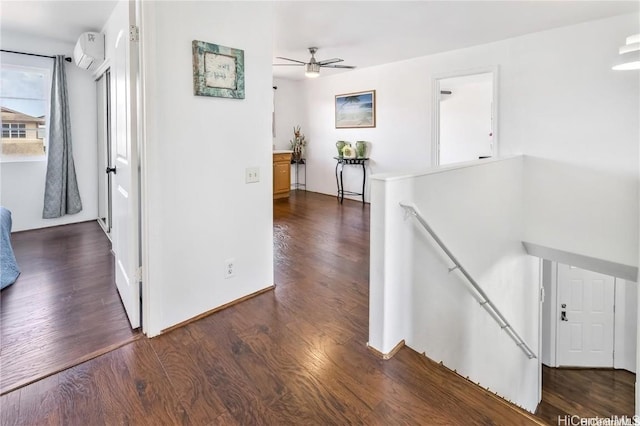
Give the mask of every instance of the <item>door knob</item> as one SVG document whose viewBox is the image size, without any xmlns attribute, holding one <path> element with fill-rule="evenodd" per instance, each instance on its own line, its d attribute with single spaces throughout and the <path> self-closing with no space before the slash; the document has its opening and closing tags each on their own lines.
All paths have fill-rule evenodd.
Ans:
<svg viewBox="0 0 640 426">
<path fill-rule="evenodd" d="M 568 320 L 566 316 L 566 311 L 561 311 L 561 321 L 568 321 Z"/>
<path fill-rule="evenodd" d="M 106 168 L 106 172 L 107 174 L 110 173 L 116 174 L 116 168 L 115 166 L 113 167 L 108 167 Z"/>
</svg>

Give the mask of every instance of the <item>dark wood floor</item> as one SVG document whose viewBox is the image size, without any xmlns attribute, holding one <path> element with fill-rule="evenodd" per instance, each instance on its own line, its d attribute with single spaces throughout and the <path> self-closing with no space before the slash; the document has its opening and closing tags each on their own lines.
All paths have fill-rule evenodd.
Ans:
<svg viewBox="0 0 640 426">
<path fill-rule="evenodd" d="M 86 222 L 12 234 L 12 244 L 22 273 L 15 283 L 0 293 L 0 336 L 1 340 L 0 361 L 0 383 L 1 393 L 5 393 L 21 385 L 77 364 L 105 351 L 131 341 L 138 336 L 131 330 L 114 284 L 114 266 L 109 241 L 96 222 Z"/>
<path fill-rule="evenodd" d="M 634 414 L 635 381 L 636 375 L 625 370 L 587 369 L 557 369 L 543 366 L 543 401 L 539 406 L 536 414 L 543 419 L 551 424 L 558 424 L 558 416 L 578 416 L 582 418 L 607 417 L 616 416 L 620 417 L 625 416 L 632 418 Z"/>
<path fill-rule="evenodd" d="M 368 328 L 369 207 L 346 199 L 342 206 L 334 198 L 313 193 L 297 192 L 289 199 L 274 201 L 275 269 L 276 289 L 241 303 L 153 339 L 142 338 L 111 352 L 0 397 L 2 425 L 25 424 L 123 424 L 268 425 L 303 424 L 307 425 L 352 424 L 383 425 L 409 424 L 424 425 L 505 425 L 534 424 L 538 421 L 408 348 L 402 348 L 392 360 L 384 361 L 374 356 L 366 347 Z"/>
</svg>

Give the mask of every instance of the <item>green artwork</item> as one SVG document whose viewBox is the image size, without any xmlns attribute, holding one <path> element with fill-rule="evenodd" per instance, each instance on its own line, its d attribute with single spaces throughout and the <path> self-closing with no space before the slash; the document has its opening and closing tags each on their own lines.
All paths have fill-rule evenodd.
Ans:
<svg viewBox="0 0 640 426">
<path fill-rule="evenodd" d="M 192 42 L 194 95 L 244 99 L 245 95 L 244 86 L 244 54 L 243 50 L 218 45 L 201 41 L 195 40 Z"/>
</svg>

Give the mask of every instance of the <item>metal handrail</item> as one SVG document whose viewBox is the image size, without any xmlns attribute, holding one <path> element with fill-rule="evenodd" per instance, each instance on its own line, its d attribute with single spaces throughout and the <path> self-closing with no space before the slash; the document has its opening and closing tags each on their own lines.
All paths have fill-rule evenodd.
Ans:
<svg viewBox="0 0 640 426">
<path fill-rule="evenodd" d="M 478 302 L 491 316 L 506 333 L 514 340 L 516 344 L 526 355 L 530 359 L 537 358 L 535 354 L 525 342 L 512 327 L 506 319 L 478 284 L 446 246 L 420 214 L 415 206 L 406 203 L 400 202 L 400 206 L 407 212 L 415 217 L 418 221 L 453 262 L 455 266 L 449 269 L 450 272 L 454 270 L 458 269 L 469 282 L 477 293 L 472 295 Z"/>
</svg>

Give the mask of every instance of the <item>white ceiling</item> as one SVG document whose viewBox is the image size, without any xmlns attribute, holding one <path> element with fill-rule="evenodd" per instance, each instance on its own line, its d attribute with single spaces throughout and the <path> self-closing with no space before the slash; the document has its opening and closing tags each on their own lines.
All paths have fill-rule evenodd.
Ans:
<svg viewBox="0 0 640 426">
<path fill-rule="evenodd" d="M 364 67 L 382 64 L 481 44 L 526 34 L 601 18 L 639 11 L 640 1 L 565 1 L 561 0 L 545 1 L 529 1 L 316 1 L 293 1 L 276 3 L 275 22 L 274 55 L 307 61 L 310 56 L 306 47 L 315 46 L 320 48 L 316 56 L 317 60 L 339 57 L 345 60 L 343 64 Z M 274 67 L 274 77 L 304 79 L 303 67 Z M 321 76 L 350 71 L 321 68 Z M 274 58 L 274 63 L 284 62 Z"/>
<path fill-rule="evenodd" d="M 63 42 L 75 43 L 82 32 L 101 30 L 117 3 L 117 0 L 50 1 L 0 0 L 0 30 L 24 34 L 44 37 Z"/>
<path fill-rule="evenodd" d="M 305 61 L 309 59 L 308 47 L 315 46 L 320 48 L 316 56 L 318 60 L 339 57 L 345 60 L 342 64 L 366 67 L 491 42 L 524 34 L 616 15 L 640 11 L 640 1 L 576 1 L 552 0 L 512 1 L 275 1 L 274 64 L 279 61 L 275 57 L 282 56 Z M 0 0 L 0 29 L 74 43 L 81 32 L 100 30 L 116 4 L 115 0 L 54 1 L 16 1 Z M 303 67 L 274 67 L 274 77 L 304 79 Z M 350 71 L 323 68 L 321 76 Z"/>
</svg>

